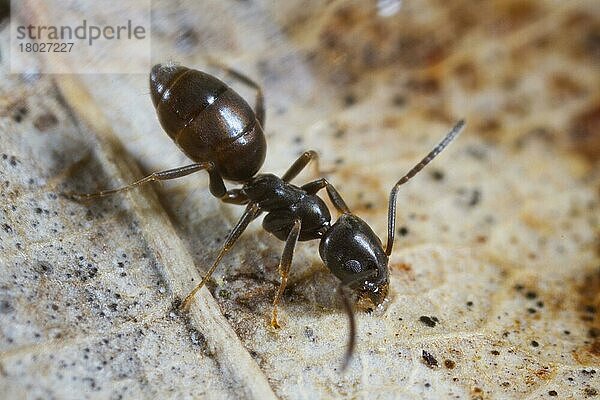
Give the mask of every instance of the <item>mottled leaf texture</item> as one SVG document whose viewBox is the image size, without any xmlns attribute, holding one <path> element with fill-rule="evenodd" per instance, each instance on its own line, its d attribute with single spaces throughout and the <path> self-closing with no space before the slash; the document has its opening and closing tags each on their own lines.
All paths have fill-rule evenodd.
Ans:
<svg viewBox="0 0 600 400">
<path fill-rule="evenodd" d="M 337 282 L 319 260 L 317 242 L 299 243 L 279 312 L 280 330 L 269 328 L 271 304 L 279 284 L 278 263 L 284 245 L 253 222 L 185 316 L 176 306 L 207 269 L 243 209 L 212 198 L 203 173 L 88 203 L 79 203 L 60 194 L 65 191 L 89 192 L 130 182 L 148 172 L 185 165 L 188 161 L 160 128 L 149 95 L 147 75 L 41 75 L 34 72 L 10 75 L 4 49 L 0 70 L 0 398 L 69 398 L 428 399 L 593 399 L 600 394 L 600 97 L 600 8 L 597 1 L 285 1 L 152 1 L 152 61 L 174 61 L 224 77 L 208 63 L 211 58 L 244 72 L 263 85 L 266 97 L 268 154 L 263 171 L 281 174 L 304 149 L 320 152 L 320 173 L 336 186 L 354 213 L 366 219 L 385 242 L 388 193 L 394 183 L 429 151 L 461 117 L 468 121 L 464 133 L 398 193 L 397 239 L 390 262 L 390 291 L 387 302 L 373 310 L 357 310 L 358 338 L 356 354 L 345 372 L 340 371 L 347 340 L 347 318 L 336 292 Z M 23 23 L 37 13 L 60 15 L 99 13 L 103 2 L 84 2 L 66 10 L 52 0 L 41 10 L 24 1 Z M 252 104 L 253 92 L 224 76 Z M 310 167 L 293 182 L 302 183 L 318 177 Z M 9 32 L 4 22 L 0 41 L 6 46 Z"/>
</svg>

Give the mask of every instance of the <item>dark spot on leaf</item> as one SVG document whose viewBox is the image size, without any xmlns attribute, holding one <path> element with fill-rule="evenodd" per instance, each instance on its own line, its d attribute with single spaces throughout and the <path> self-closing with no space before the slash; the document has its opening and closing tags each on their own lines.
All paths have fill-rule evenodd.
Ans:
<svg viewBox="0 0 600 400">
<path fill-rule="evenodd" d="M 421 316 L 419 319 L 422 323 L 429 327 L 435 327 L 436 323 L 436 321 L 430 317 L 426 316 Z"/>
<path fill-rule="evenodd" d="M 422 352 L 422 358 L 426 366 L 430 367 L 428 368 L 433 368 L 438 366 L 438 361 L 428 352 L 424 350 Z"/>
</svg>

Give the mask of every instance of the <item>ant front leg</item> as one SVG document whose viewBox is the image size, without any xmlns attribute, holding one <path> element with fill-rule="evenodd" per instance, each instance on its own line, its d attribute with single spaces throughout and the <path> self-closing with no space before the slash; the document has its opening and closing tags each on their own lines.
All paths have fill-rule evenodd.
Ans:
<svg viewBox="0 0 600 400">
<path fill-rule="evenodd" d="M 264 97 L 262 89 L 260 85 L 247 76 L 242 73 L 235 70 L 215 60 L 210 59 L 209 64 L 224 71 L 228 74 L 239 81 L 252 88 L 256 90 L 256 95 L 254 111 L 258 121 L 263 129 L 265 125 L 265 116 Z"/>
<path fill-rule="evenodd" d="M 281 283 L 273 303 L 273 306 L 271 322 L 271 326 L 276 329 L 280 328 L 277 319 L 277 307 L 286 287 L 293 256 L 293 253 L 298 240 L 301 229 L 301 220 L 295 220 L 294 224 L 287 237 L 281 259 L 279 265 L 279 270 L 281 277 Z"/>
<path fill-rule="evenodd" d="M 350 210 L 341 196 L 334 186 L 328 182 L 326 178 L 322 178 L 315 181 L 308 183 L 300 187 L 308 193 L 313 195 L 323 188 L 326 188 L 327 193 L 329 198 L 337 211 L 343 214 L 351 214 Z"/>
<path fill-rule="evenodd" d="M 222 178 L 212 162 L 203 162 L 189 165 L 168 170 L 155 172 L 145 177 L 126 186 L 120 188 L 105 190 L 95 193 L 65 193 L 69 196 L 79 200 L 87 200 L 95 198 L 103 197 L 130 190 L 137 187 L 151 182 L 168 180 L 183 177 L 202 170 L 206 170 L 209 175 L 209 184 L 211 193 L 216 197 L 220 198 L 226 194 L 226 189 Z"/>
</svg>

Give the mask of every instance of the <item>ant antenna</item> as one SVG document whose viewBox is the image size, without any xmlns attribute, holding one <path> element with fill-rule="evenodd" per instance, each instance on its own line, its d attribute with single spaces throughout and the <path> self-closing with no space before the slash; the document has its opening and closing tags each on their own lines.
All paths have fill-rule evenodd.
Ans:
<svg viewBox="0 0 600 400">
<path fill-rule="evenodd" d="M 387 256 L 390 256 L 392 251 L 394 239 L 396 208 L 396 203 L 398 188 L 403 184 L 407 182 L 419 172 L 441 152 L 462 130 L 465 125 L 465 120 L 460 120 L 434 149 L 395 184 L 390 193 L 388 213 L 388 227 L 387 244 L 385 250 Z"/>
<path fill-rule="evenodd" d="M 347 368 L 351 360 L 354 351 L 356 340 L 356 331 L 357 333 L 355 315 L 350 297 L 347 291 L 348 287 L 353 287 L 357 282 L 362 282 L 372 276 L 374 271 L 364 271 L 355 276 L 353 280 L 349 282 L 340 282 L 338 289 L 339 294 L 342 299 L 343 305 L 349 321 L 349 334 L 347 347 L 343 363 L 341 369 L 342 373 Z"/>
<path fill-rule="evenodd" d="M 348 343 L 342 366 L 340 371 L 345 371 L 348 366 L 353 354 L 355 346 L 356 340 L 356 324 L 355 317 L 351 302 L 349 297 L 346 291 L 346 286 L 342 282 L 338 287 L 338 291 L 342 299 L 343 305 L 349 320 L 349 334 Z"/>
</svg>

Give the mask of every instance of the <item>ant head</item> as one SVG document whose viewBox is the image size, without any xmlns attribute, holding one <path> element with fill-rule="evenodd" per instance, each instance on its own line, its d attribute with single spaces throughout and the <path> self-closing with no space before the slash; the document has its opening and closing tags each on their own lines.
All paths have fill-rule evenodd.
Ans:
<svg viewBox="0 0 600 400">
<path fill-rule="evenodd" d="M 385 298 L 388 290 L 388 258 L 377 235 L 372 231 L 368 224 L 353 214 L 342 214 L 325 234 L 320 244 L 320 254 L 326 266 L 346 285 L 358 293 L 360 297 L 368 299 L 375 305 L 381 304 Z"/>
<path fill-rule="evenodd" d="M 376 306 L 382 303 L 385 299 L 387 295 L 389 285 L 389 281 L 387 275 L 387 263 L 385 269 L 386 274 L 379 274 L 383 276 L 377 276 L 377 275 L 370 279 L 361 280 L 359 281 L 356 289 L 359 294 L 361 300 L 365 300 L 369 301 Z"/>
</svg>

